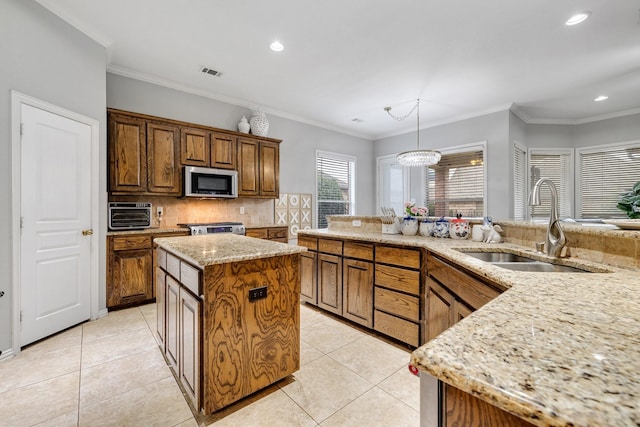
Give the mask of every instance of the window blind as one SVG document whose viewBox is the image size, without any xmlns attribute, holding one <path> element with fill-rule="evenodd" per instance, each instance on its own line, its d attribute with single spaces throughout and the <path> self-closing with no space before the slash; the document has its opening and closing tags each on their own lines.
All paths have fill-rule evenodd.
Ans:
<svg viewBox="0 0 640 427">
<path fill-rule="evenodd" d="M 568 218 L 572 216 L 572 199 L 570 190 L 573 186 L 572 177 L 572 160 L 571 151 L 556 153 L 537 153 L 531 152 L 529 160 L 530 174 L 530 182 L 531 188 L 540 178 L 545 177 L 550 178 L 556 186 L 558 193 L 558 208 L 560 218 Z M 544 189 L 540 192 L 541 206 L 530 206 L 530 214 L 532 218 L 538 218 L 543 217 L 548 218 L 550 214 L 551 194 L 548 189 Z"/>
<path fill-rule="evenodd" d="M 514 220 L 525 220 L 528 193 L 527 192 L 527 182 L 526 149 L 517 145 L 514 145 L 513 157 L 514 201 Z"/>
<path fill-rule="evenodd" d="M 580 185 L 579 194 L 580 218 L 601 218 L 626 217 L 625 213 L 616 207 L 619 194 L 630 190 L 636 182 L 640 181 L 640 143 L 630 146 L 579 152 L 579 179 Z"/>
<path fill-rule="evenodd" d="M 355 159 L 351 157 L 330 153 L 318 152 L 316 156 L 317 209 L 317 220 L 318 228 L 328 228 L 328 223 L 326 217 L 328 215 L 346 215 L 353 214 L 353 205 L 355 166 Z"/>
<path fill-rule="evenodd" d="M 459 213 L 466 217 L 484 217 L 484 173 L 484 150 L 475 150 L 449 154 L 443 154 L 439 163 L 426 168 L 425 198 L 430 216 L 454 216 Z"/>
</svg>

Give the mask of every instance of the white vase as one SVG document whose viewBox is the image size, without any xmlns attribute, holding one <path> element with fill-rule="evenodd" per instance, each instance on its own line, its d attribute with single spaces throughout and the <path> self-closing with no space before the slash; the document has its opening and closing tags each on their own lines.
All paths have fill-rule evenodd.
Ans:
<svg viewBox="0 0 640 427">
<path fill-rule="evenodd" d="M 252 134 L 258 136 L 267 136 L 268 131 L 269 127 L 269 122 L 264 113 L 260 111 L 256 111 L 249 120 Z"/>
<path fill-rule="evenodd" d="M 245 116 L 243 115 L 239 122 L 237 126 L 238 127 L 238 131 L 242 133 L 248 134 L 251 128 L 251 127 Z"/>
</svg>

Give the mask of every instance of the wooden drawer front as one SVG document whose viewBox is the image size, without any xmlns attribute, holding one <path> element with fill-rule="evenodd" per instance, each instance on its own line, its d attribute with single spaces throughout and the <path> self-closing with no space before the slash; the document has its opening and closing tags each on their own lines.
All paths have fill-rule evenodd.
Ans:
<svg viewBox="0 0 640 427">
<path fill-rule="evenodd" d="M 418 324 L 375 310 L 374 315 L 374 329 L 378 331 L 415 347 L 419 346 L 419 328 Z"/>
<path fill-rule="evenodd" d="M 323 253 L 327 253 L 341 256 L 343 252 L 343 242 L 339 240 L 335 240 L 325 239 L 320 238 L 318 241 L 318 251 Z"/>
<path fill-rule="evenodd" d="M 165 250 L 158 248 L 157 251 L 157 259 L 158 265 L 162 268 L 166 270 L 167 268 L 166 266 L 167 254 Z"/>
<path fill-rule="evenodd" d="M 415 271 L 407 270 L 400 268 L 376 264 L 375 271 L 375 283 L 378 285 L 419 296 L 420 294 L 420 271 Z"/>
<path fill-rule="evenodd" d="M 288 228 L 286 227 L 276 227 L 272 228 L 267 228 L 268 234 L 268 239 L 272 240 L 273 239 L 288 239 Z"/>
<path fill-rule="evenodd" d="M 429 275 L 447 288 L 473 309 L 477 309 L 500 295 L 500 292 L 474 278 L 453 266 L 429 254 L 427 260 L 427 270 Z"/>
<path fill-rule="evenodd" d="M 268 233 L 266 228 L 260 228 L 258 229 L 247 229 L 245 233 L 246 237 L 250 237 L 262 239 L 267 239 L 268 237 Z"/>
<path fill-rule="evenodd" d="M 399 248 L 386 246 L 376 246 L 376 262 L 396 265 L 416 269 L 420 269 L 420 250 Z"/>
<path fill-rule="evenodd" d="M 168 273 L 169 273 L 175 278 L 179 280 L 180 278 L 180 260 L 176 257 L 173 255 L 169 253 L 167 253 L 166 258 L 166 269 Z"/>
<path fill-rule="evenodd" d="M 144 236 L 121 236 L 113 237 L 113 250 L 117 251 L 122 250 L 149 249 L 151 248 L 151 238 L 148 234 Z"/>
<path fill-rule="evenodd" d="M 180 260 L 180 282 L 192 292 L 193 294 L 198 296 L 202 294 L 200 287 L 200 271 L 192 266 Z"/>
<path fill-rule="evenodd" d="M 419 310 L 419 298 L 377 287 L 375 289 L 375 309 L 399 316 L 412 321 L 419 322 L 420 317 Z"/>
<path fill-rule="evenodd" d="M 371 243 L 344 241 L 344 257 L 348 257 L 371 261 L 373 261 L 373 244 Z"/>
<path fill-rule="evenodd" d="M 318 239 L 314 237 L 303 236 L 299 236 L 298 239 L 298 245 L 301 246 L 305 247 L 310 250 L 315 251 L 319 250 L 318 249 Z"/>
</svg>

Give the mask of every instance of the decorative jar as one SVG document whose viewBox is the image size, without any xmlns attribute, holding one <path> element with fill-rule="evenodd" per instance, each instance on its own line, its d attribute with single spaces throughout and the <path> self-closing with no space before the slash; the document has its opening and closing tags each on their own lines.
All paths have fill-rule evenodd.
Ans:
<svg viewBox="0 0 640 427">
<path fill-rule="evenodd" d="M 434 222 L 429 220 L 428 218 L 427 218 L 420 222 L 419 229 L 419 234 L 422 236 L 426 237 L 433 236 L 434 224 Z"/>
<path fill-rule="evenodd" d="M 260 111 L 256 111 L 249 120 L 252 134 L 258 136 L 262 136 L 266 137 L 269 129 L 269 122 L 264 112 Z"/>
<path fill-rule="evenodd" d="M 443 217 L 440 218 L 440 219 L 435 222 L 434 229 L 434 237 L 443 238 L 448 238 L 449 236 L 449 222 Z"/>
<path fill-rule="evenodd" d="M 237 126 L 239 132 L 243 133 L 248 134 L 251 128 L 250 124 L 247 120 L 246 116 L 243 115 L 239 122 Z"/>
<path fill-rule="evenodd" d="M 449 234 L 452 239 L 467 239 L 469 234 L 469 225 L 468 221 L 462 219 L 461 214 L 457 214 L 456 219 L 451 220 L 449 227 Z"/>
<path fill-rule="evenodd" d="M 401 229 L 401 231 L 403 235 L 412 236 L 416 235 L 418 231 L 419 226 L 418 221 L 416 218 L 412 217 L 405 217 L 402 222 Z"/>
</svg>

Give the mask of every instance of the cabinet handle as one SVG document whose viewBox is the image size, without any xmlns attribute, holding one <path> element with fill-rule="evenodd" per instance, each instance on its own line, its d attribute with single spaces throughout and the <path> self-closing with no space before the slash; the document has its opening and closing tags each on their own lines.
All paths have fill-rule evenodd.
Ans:
<svg viewBox="0 0 640 427">
<path fill-rule="evenodd" d="M 85 236 L 93 235 L 93 230 L 91 229 L 87 229 L 82 231 L 82 235 Z"/>
</svg>

